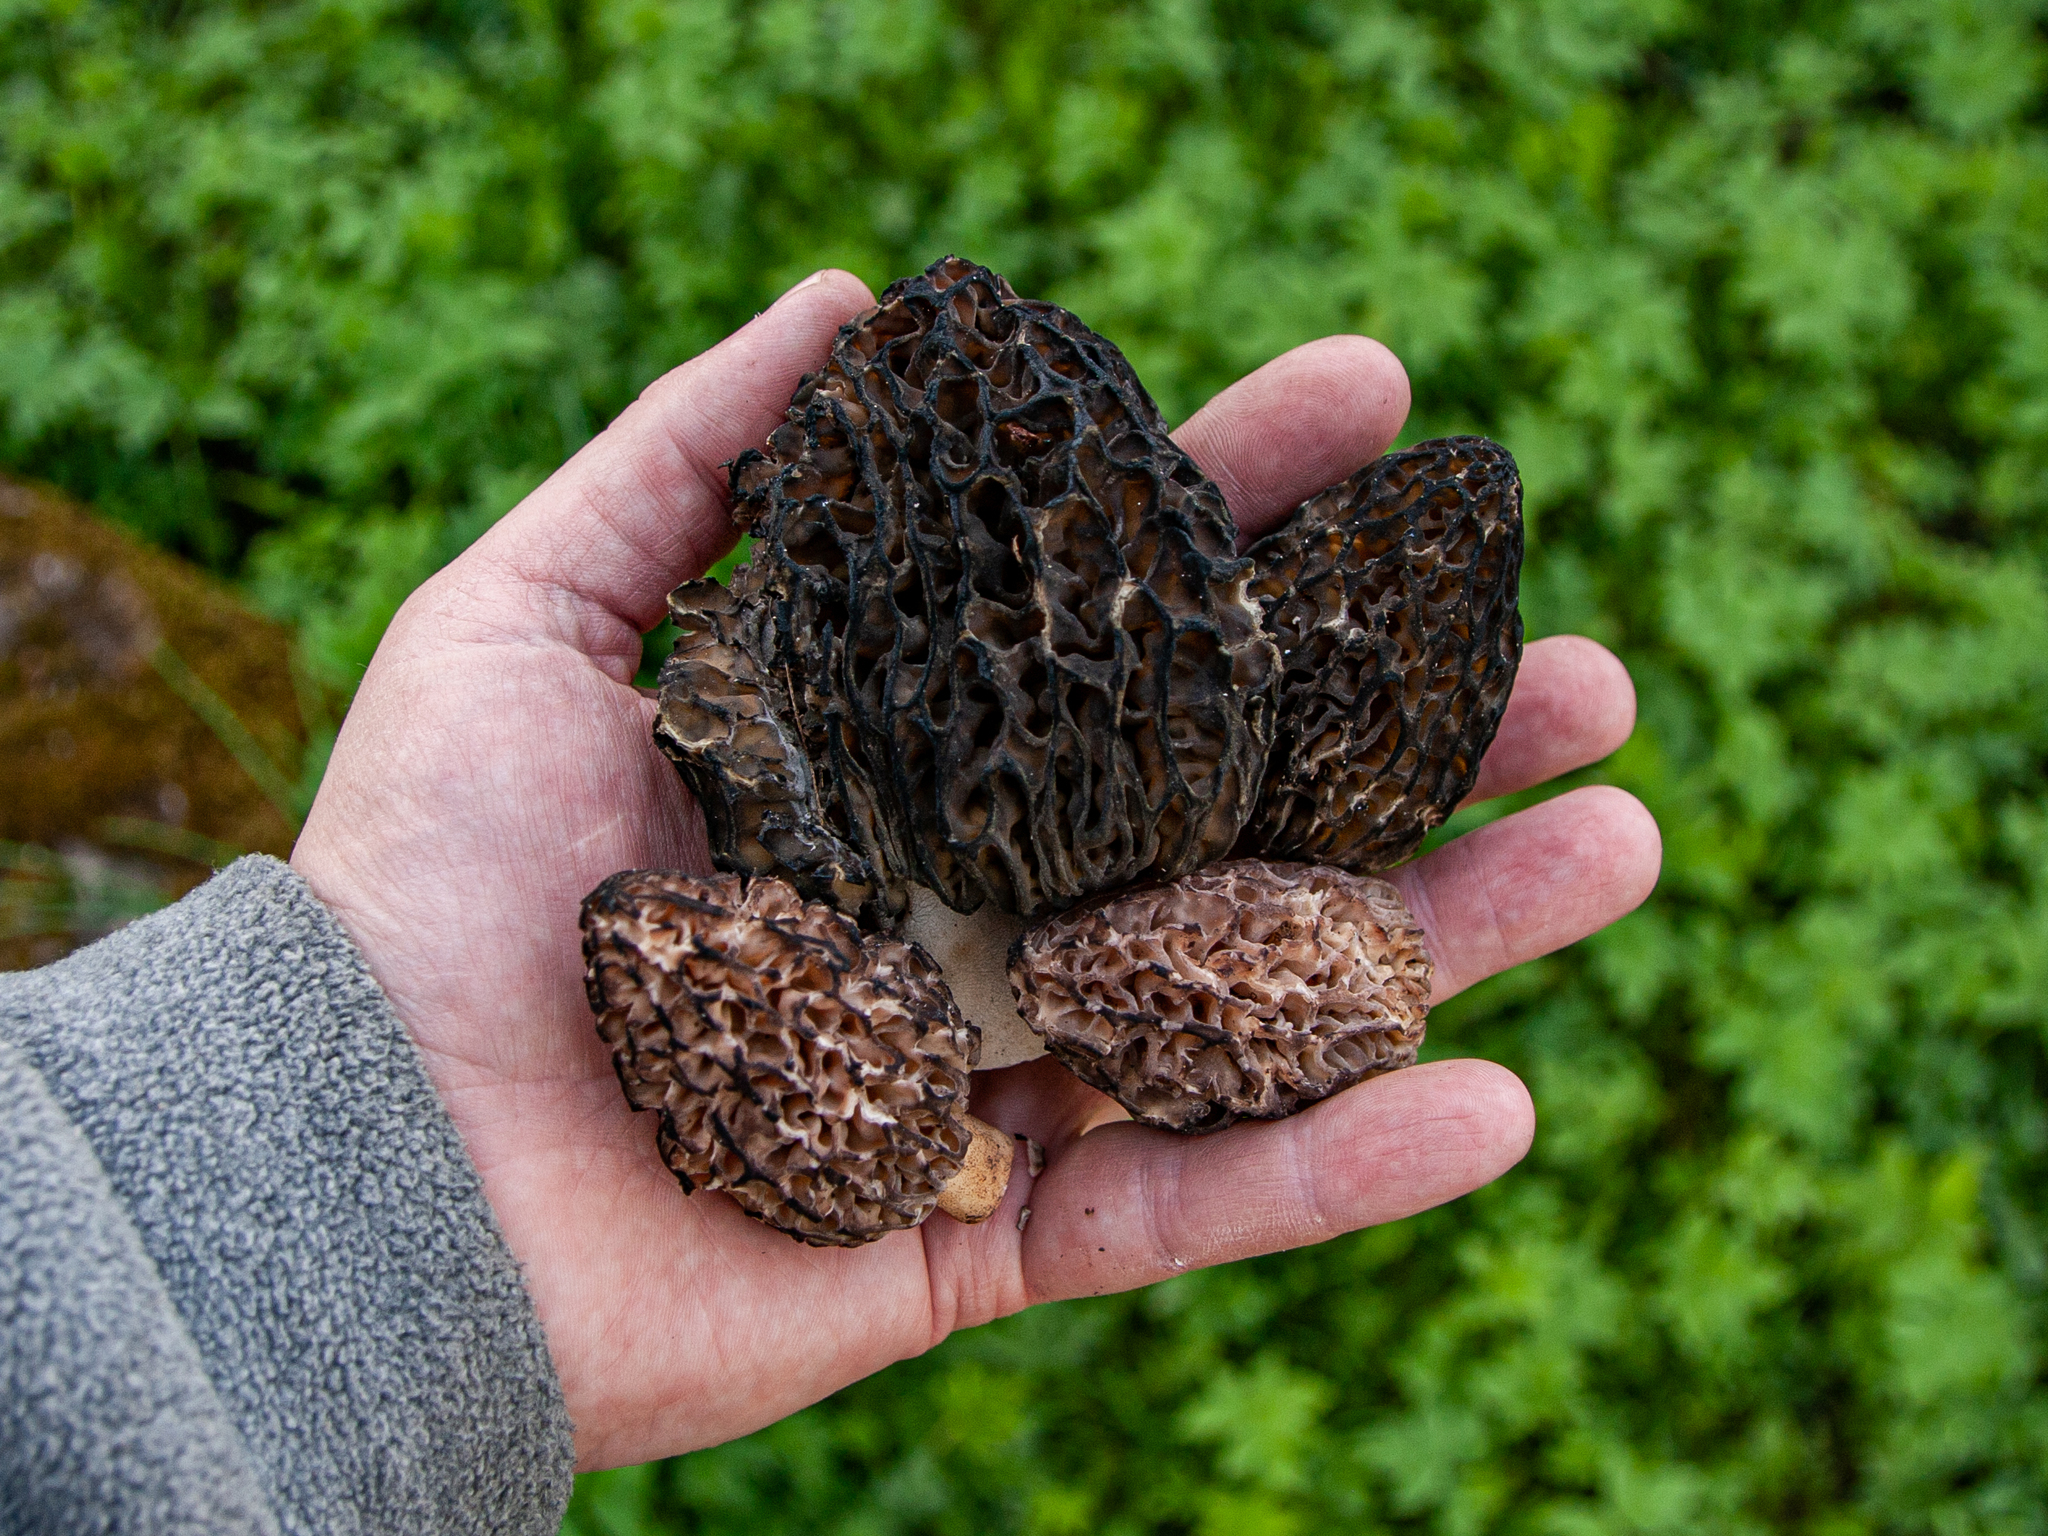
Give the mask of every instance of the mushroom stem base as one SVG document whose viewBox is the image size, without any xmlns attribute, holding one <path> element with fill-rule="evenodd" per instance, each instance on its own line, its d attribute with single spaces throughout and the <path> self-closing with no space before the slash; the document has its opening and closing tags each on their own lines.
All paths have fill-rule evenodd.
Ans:
<svg viewBox="0 0 2048 1536">
<path fill-rule="evenodd" d="M 1014 1152 L 1013 1139 L 1006 1133 L 968 1114 L 962 1117 L 973 1138 L 960 1170 L 940 1191 L 937 1208 L 957 1221 L 971 1225 L 988 1219 L 1001 1205 L 1010 1177 Z"/>
<path fill-rule="evenodd" d="M 939 965 L 961 1014 L 981 1032 L 980 1070 L 998 1069 L 1037 1058 L 1046 1052 L 1045 1043 L 1024 1023 L 1007 973 L 1010 946 L 1026 929 L 1026 923 L 989 903 L 973 914 L 956 913 L 928 888 L 913 885 L 902 933 L 925 949 Z"/>
</svg>

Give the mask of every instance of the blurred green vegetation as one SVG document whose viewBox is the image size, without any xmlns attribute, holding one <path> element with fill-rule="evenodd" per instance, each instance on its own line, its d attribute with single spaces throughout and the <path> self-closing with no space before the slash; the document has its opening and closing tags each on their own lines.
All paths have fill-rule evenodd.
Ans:
<svg viewBox="0 0 2048 1536">
<path fill-rule="evenodd" d="M 957 248 L 1118 339 L 1172 416 L 1297 341 L 1357 329 L 1394 345 L 1415 381 L 1414 437 L 1479 428 L 1508 442 L 1525 468 L 1532 538 L 1524 601 L 1532 633 L 1583 631 L 1620 650 L 1639 681 L 1642 728 L 1600 775 L 1643 796 L 1666 832 L 1666 877 L 1650 906 L 1606 934 L 1483 986 L 1437 1013 L 1431 1048 L 1501 1059 L 1532 1083 L 1543 1124 L 1528 1163 L 1473 1198 L 1395 1227 L 978 1330 L 734 1446 L 581 1482 L 576 1532 L 1499 1532 L 2048 1531 L 2048 376 L 2048 41 L 2043 0 L 1456 0 L 1432 6 L 1371 0 L 983 0 L 133 3 L 0 3 L 0 463 L 59 482 L 298 621 L 316 667 L 345 688 L 402 596 L 668 368 L 828 262 L 879 284 Z"/>
</svg>

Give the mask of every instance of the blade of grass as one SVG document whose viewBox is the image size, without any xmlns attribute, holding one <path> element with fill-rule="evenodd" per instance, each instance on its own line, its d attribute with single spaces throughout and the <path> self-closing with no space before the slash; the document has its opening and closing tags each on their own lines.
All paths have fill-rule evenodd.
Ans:
<svg viewBox="0 0 2048 1536">
<path fill-rule="evenodd" d="M 290 653 L 290 672 L 306 738 L 293 802 L 301 819 L 309 813 L 322 780 L 338 734 L 338 723 L 330 706 L 330 695 L 308 661 L 305 641 L 294 640 Z"/>
<path fill-rule="evenodd" d="M 99 851 L 84 846 L 64 853 L 37 845 L 0 841 L 0 940 L 64 934 L 75 939 L 90 939 L 168 904 L 171 895 L 148 875 L 124 868 Z"/>
<path fill-rule="evenodd" d="M 108 816 L 97 822 L 96 831 L 102 842 L 185 860 L 218 869 L 245 855 L 247 851 L 233 844 L 211 838 L 197 832 L 138 817 Z"/>
<path fill-rule="evenodd" d="M 213 691 L 166 641 L 161 641 L 151 654 L 151 665 L 176 695 L 196 713 L 287 822 L 295 835 L 302 826 L 304 817 L 298 808 L 299 788 L 285 771 L 279 768 L 223 698 Z"/>
</svg>

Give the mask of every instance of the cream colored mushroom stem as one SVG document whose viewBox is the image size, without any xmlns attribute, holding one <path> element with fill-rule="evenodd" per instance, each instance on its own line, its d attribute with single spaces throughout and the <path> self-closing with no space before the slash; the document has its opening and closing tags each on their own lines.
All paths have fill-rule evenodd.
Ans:
<svg viewBox="0 0 2048 1536">
<path fill-rule="evenodd" d="M 941 1188 L 936 1208 L 961 1223 L 974 1224 L 985 1220 L 1000 1207 L 1008 1186 L 1014 1160 L 1014 1139 L 1008 1134 L 968 1113 L 961 1117 L 972 1138 L 959 1172 Z"/>
<path fill-rule="evenodd" d="M 1022 1020 L 1007 972 L 1009 950 L 1027 924 L 990 904 L 973 914 L 956 913 L 929 889 L 913 886 L 903 932 L 936 960 L 957 1007 L 980 1034 L 979 1068 L 986 1070 L 1009 1066 L 1045 1054 L 1045 1045 Z M 968 1113 L 961 1116 L 973 1138 L 960 1171 L 941 1189 L 937 1209 L 961 1222 L 971 1224 L 987 1220 L 1003 1202 L 1014 1159 L 1014 1140 L 1008 1134 Z"/>
<path fill-rule="evenodd" d="M 956 913 L 927 888 L 913 886 L 903 932 L 937 961 L 959 1012 L 980 1031 L 979 1068 L 986 1070 L 1009 1066 L 1045 1054 L 1045 1045 L 1023 1021 L 1007 974 L 1008 950 L 1027 924 L 990 904 L 973 914 Z M 1003 1202 L 1013 1163 L 1013 1137 L 968 1113 L 963 1119 L 973 1139 L 960 1171 L 940 1191 L 938 1210 L 969 1225 L 986 1220 Z"/>
<path fill-rule="evenodd" d="M 1031 1060 L 1047 1053 L 1044 1041 L 1023 1021 L 1008 974 L 1009 949 L 1027 928 L 1025 921 L 989 903 L 973 914 L 962 914 L 948 907 L 933 891 L 921 886 L 911 886 L 909 910 L 902 924 L 903 936 L 918 944 L 938 963 L 955 1002 L 964 1017 L 980 1031 L 979 1070 L 993 1070 Z"/>
</svg>

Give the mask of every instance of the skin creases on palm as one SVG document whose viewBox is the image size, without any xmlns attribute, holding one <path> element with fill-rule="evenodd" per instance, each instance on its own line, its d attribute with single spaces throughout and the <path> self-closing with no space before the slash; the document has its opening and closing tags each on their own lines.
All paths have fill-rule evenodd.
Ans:
<svg viewBox="0 0 2048 1536">
<path fill-rule="evenodd" d="M 734 511 L 757 545 L 731 586 L 686 582 L 669 599 L 681 636 L 663 674 L 655 736 L 699 801 L 724 883 L 650 879 L 585 906 L 590 995 L 634 1103 L 663 1115 L 662 1152 L 686 1187 L 726 1188 L 758 1217 L 810 1243 L 856 1244 L 925 1219 L 970 1159 L 963 1065 L 1003 1066 L 1045 1051 L 1146 1123 L 1187 1132 L 1280 1117 L 1416 1058 L 1431 985 L 1422 931 L 1380 871 L 1408 857 L 1469 791 L 1507 703 L 1520 655 L 1520 484 L 1507 451 L 1482 438 L 1446 438 L 1385 456 L 1317 495 L 1243 553 L 1224 495 L 1178 447 L 1121 353 L 1063 309 L 1018 299 L 1001 277 L 955 256 L 889 288 L 877 308 L 846 326 L 767 443 L 731 464 Z M 729 920 L 752 886 L 776 893 L 749 926 Z M 695 935 L 657 962 L 648 934 Z"/>
</svg>

